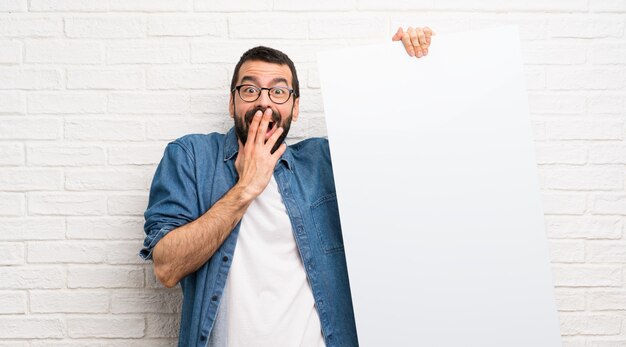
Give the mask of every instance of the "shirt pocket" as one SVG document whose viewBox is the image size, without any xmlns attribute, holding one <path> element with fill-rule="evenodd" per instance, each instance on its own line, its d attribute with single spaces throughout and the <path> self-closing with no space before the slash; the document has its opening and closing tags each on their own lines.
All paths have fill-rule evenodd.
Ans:
<svg viewBox="0 0 626 347">
<path fill-rule="evenodd" d="M 310 207 L 313 221 L 315 225 L 315 229 L 322 249 L 325 254 L 344 251 L 344 247 L 341 229 L 336 193 L 332 193 L 323 196 L 314 202 Z"/>
</svg>

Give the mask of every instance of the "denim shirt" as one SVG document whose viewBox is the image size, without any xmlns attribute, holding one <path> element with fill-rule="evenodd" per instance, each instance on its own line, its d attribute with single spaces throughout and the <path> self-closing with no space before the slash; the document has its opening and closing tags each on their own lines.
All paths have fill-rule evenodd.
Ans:
<svg viewBox="0 0 626 347">
<path fill-rule="evenodd" d="M 329 150 L 328 141 L 322 138 L 310 138 L 288 147 L 277 163 L 273 174 L 276 180 L 291 223 L 295 239 L 313 295 L 320 320 L 323 335 L 327 347 L 339 346 L 344 347 L 358 346 L 357 336 Z M 235 185 L 239 177 L 234 165 L 238 150 L 238 144 L 233 127 L 225 135 L 216 133 L 187 135 L 168 144 L 154 177 L 150 191 L 148 207 L 144 214 L 146 235 L 144 245 L 139 254 L 145 260 L 152 260 L 152 251 L 157 242 L 170 231 L 200 217 Z M 225 307 L 218 309 L 223 300 L 224 288 L 235 248 L 240 226 L 239 222 L 212 257 L 195 272 L 184 277 L 180 282 L 183 293 L 183 301 L 179 335 L 179 346 L 224 346 L 226 336 Z"/>
</svg>

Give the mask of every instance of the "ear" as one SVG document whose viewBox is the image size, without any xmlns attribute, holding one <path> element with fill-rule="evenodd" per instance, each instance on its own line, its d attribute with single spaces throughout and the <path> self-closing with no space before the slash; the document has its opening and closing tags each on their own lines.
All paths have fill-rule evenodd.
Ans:
<svg viewBox="0 0 626 347">
<path fill-rule="evenodd" d="M 299 105 L 300 97 L 299 97 L 294 100 L 293 112 L 292 117 L 292 121 L 297 121 L 299 113 Z"/>
<path fill-rule="evenodd" d="M 234 118 L 234 113 L 235 115 L 234 109 L 234 105 L 233 94 L 232 92 L 228 95 L 230 95 L 229 100 L 229 109 L 230 117 L 233 118 Z"/>
</svg>

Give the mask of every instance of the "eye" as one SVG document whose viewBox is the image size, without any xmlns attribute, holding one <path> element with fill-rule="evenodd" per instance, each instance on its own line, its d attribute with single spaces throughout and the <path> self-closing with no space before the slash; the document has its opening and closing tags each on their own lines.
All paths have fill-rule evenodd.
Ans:
<svg viewBox="0 0 626 347">
<path fill-rule="evenodd" d="M 287 93 L 283 90 L 285 89 L 279 88 L 275 88 L 273 91 L 275 95 L 279 96 L 285 94 L 283 93 Z"/>
<path fill-rule="evenodd" d="M 244 93 L 253 94 L 257 93 L 258 89 L 252 86 L 245 86 L 243 89 Z"/>
</svg>

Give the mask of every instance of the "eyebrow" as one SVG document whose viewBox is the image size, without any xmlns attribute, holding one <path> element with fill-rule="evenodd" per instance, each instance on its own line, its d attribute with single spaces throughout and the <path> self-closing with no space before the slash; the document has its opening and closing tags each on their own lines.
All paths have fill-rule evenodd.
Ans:
<svg viewBox="0 0 626 347">
<path fill-rule="evenodd" d="M 260 84 L 259 80 L 256 77 L 252 76 L 243 76 L 241 83 L 248 81 L 250 81 L 256 84 Z M 277 78 L 272 79 L 270 83 L 273 85 L 277 84 L 282 82 L 283 83 L 288 86 L 289 85 L 287 80 L 285 78 L 281 77 L 277 77 Z"/>
</svg>

